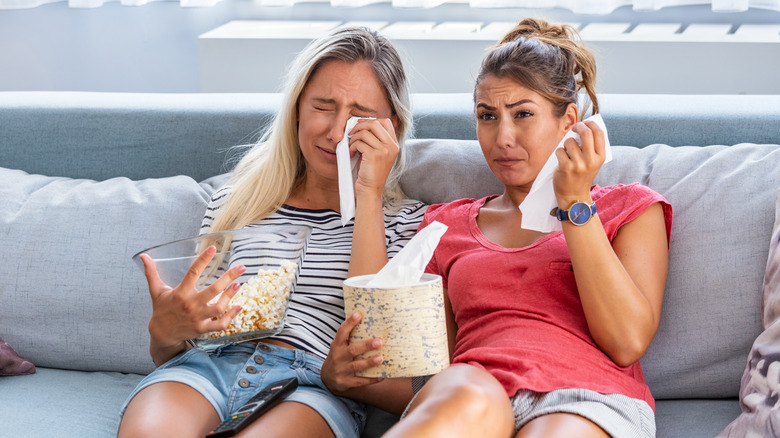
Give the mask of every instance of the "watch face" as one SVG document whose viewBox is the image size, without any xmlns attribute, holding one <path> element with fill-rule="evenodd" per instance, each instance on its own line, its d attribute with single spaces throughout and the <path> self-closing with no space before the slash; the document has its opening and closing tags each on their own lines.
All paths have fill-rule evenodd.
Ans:
<svg viewBox="0 0 780 438">
<path fill-rule="evenodd" d="M 569 218 L 572 223 L 576 225 L 583 225 L 588 222 L 591 216 L 591 208 L 586 203 L 582 202 L 577 202 L 570 207 L 569 214 Z"/>
</svg>

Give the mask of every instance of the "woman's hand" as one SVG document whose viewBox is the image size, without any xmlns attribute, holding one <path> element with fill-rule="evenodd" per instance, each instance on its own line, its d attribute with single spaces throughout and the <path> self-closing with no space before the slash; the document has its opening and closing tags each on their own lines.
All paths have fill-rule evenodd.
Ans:
<svg viewBox="0 0 780 438">
<path fill-rule="evenodd" d="M 160 365 L 185 348 L 185 341 L 211 331 L 224 330 L 241 309 L 240 305 L 228 309 L 228 304 L 239 288 L 238 284 L 232 282 L 246 271 L 244 266 L 237 266 L 229 270 L 208 287 L 199 292 L 195 287 L 196 282 L 216 252 L 216 247 L 210 246 L 193 262 L 181 283 L 176 288 L 171 288 L 162 281 L 151 258 L 147 254 L 141 255 L 152 301 L 153 311 L 149 323 L 149 331 L 151 336 L 150 351 L 155 362 Z M 222 296 L 213 304 L 208 303 L 223 291 Z"/>
<path fill-rule="evenodd" d="M 358 198 L 363 194 L 382 195 L 386 181 L 399 152 L 399 146 L 396 138 L 394 125 L 391 119 L 361 119 L 349 133 L 350 137 L 349 144 L 350 154 L 360 153 L 361 157 L 358 169 L 358 175 L 355 185 L 355 193 Z"/>
<path fill-rule="evenodd" d="M 328 355 L 323 364 L 321 371 L 321 379 L 332 393 L 342 396 L 346 395 L 349 390 L 379 382 L 384 379 L 355 376 L 357 372 L 379 365 L 383 360 L 381 355 L 375 355 L 366 359 L 354 359 L 359 355 L 382 347 L 382 341 L 376 338 L 349 344 L 349 335 L 361 320 L 360 312 L 355 312 L 346 319 L 341 325 L 332 341 Z"/>
<path fill-rule="evenodd" d="M 571 129 L 580 136 L 581 142 L 579 146 L 574 139 L 568 139 L 564 144 L 564 148 L 560 148 L 555 151 L 558 159 L 558 167 L 553 176 L 553 185 L 559 208 L 568 209 L 570 205 L 577 201 L 590 202 L 590 189 L 596 176 L 605 160 L 605 140 L 603 131 L 592 121 L 576 123 Z"/>
</svg>

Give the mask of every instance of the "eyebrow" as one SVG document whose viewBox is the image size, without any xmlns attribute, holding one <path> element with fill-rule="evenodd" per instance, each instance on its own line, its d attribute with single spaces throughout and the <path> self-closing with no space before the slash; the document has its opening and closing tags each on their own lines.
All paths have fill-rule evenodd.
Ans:
<svg viewBox="0 0 780 438">
<path fill-rule="evenodd" d="M 534 101 L 530 99 L 522 99 L 522 100 L 506 105 L 506 108 L 511 109 L 518 106 L 522 105 L 526 103 L 534 103 Z M 479 103 L 477 104 L 477 108 L 484 108 L 489 111 L 494 111 L 497 109 L 484 103 Z"/>
<path fill-rule="evenodd" d="M 371 113 L 376 113 L 376 111 L 374 110 L 359 104 L 354 101 L 350 106 L 362 112 Z M 324 104 L 329 104 L 333 105 L 337 103 L 334 99 L 318 98 L 314 98 L 313 100 L 319 103 Z"/>
</svg>

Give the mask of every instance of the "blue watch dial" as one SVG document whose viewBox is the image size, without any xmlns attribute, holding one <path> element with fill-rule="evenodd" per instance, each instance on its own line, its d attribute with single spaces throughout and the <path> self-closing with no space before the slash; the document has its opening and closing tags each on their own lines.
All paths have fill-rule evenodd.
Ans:
<svg viewBox="0 0 780 438">
<path fill-rule="evenodd" d="M 583 202 L 577 202 L 571 206 L 568 213 L 569 219 L 573 224 L 578 225 L 583 225 L 587 223 L 590 219 L 592 215 L 591 206 Z"/>
</svg>

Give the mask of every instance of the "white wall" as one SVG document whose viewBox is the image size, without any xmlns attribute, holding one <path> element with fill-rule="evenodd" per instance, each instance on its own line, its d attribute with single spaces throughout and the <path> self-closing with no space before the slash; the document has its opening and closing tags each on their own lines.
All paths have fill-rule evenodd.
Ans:
<svg viewBox="0 0 780 438">
<path fill-rule="evenodd" d="M 642 94 L 780 94 L 780 82 L 776 79 L 780 66 L 780 24 L 742 25 L 736 28 L 729 24 L 691 24 L 684 27 L 679 22 L 658 24 L 590 23 L 579 28 L 580 34 L 594 53 L 598 67 L 596 90 L 601 93 Z M 343 23 L 339 21 L 236 20 L 198 37 L 198 55 L 201 92 L 272 92 L 280 90 L 286 68 L 300 50 L 313 39 Z M 493 22 L 482 26 L 461 22 L 406 22 L 358 23 L 374 27 L 393 40 L 404 62 L 412 91 L 426 93 L 471 93 L 485 51 L 513 27 L 514 22 Z"/>
<path fill-rule="evenodd" d="M 335 9 L 323 4 L 299 4 L 292 8 L 263 8 L 255 5 L 249 0 L 225 0 L 211 8 L 181 8 L 177 2 L 155 2 L 139 7 L 125 7 L 113 2 L 96 9 L 71 9 L 63 2 L 22 10 L 0 10 L 0 91 L 50 90 L 144 92 L 199 92 L 197 36 L 235 19 L 371 20 L 496 21 L 515 20 L 527 15 L 541 15 L 557 20 L 581 22 L 663 22 L 780 23 L 780 13 L 760 10 L 736 14 L 717 14 L 700 7 L 667 8 L 656 12 L 635 13 L 625 7 L 608 16 L 588 17 L 577 16 L 562 10 L 541 11 L 496 9 L 475 10 L 463 5 L 448 5 L 426 10 L 398 10 L 383 4 L 353 9 Z"/>
</svg>

